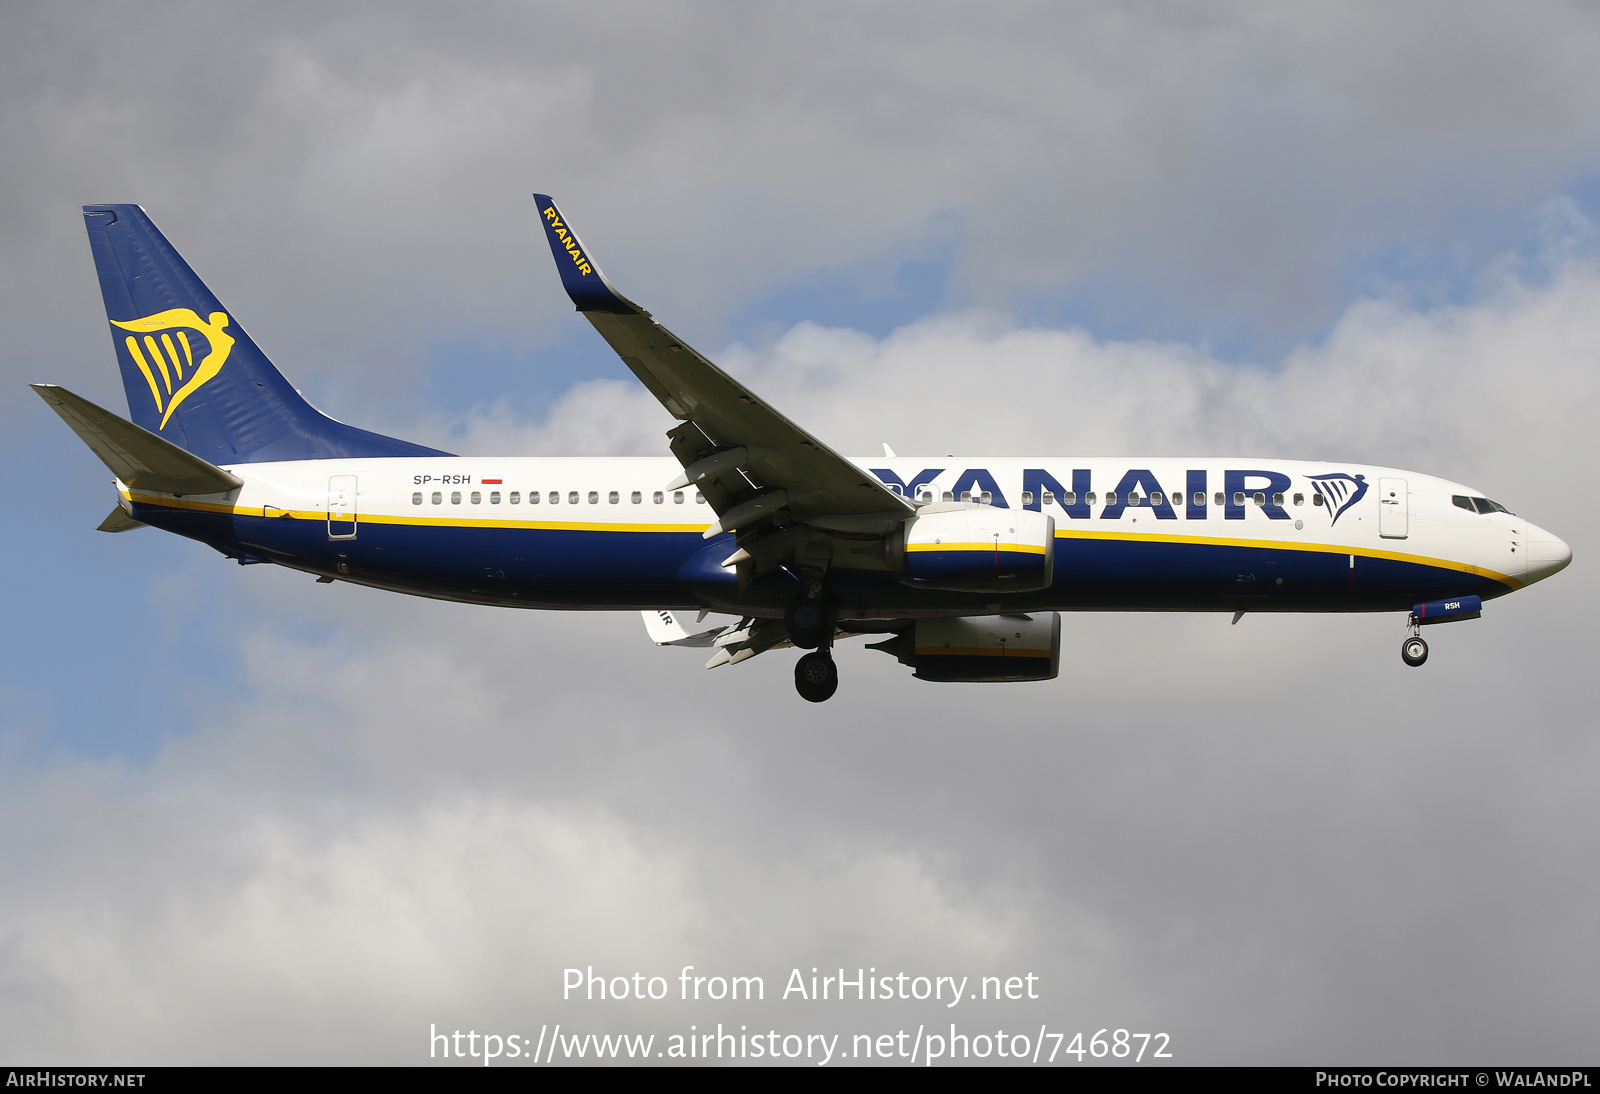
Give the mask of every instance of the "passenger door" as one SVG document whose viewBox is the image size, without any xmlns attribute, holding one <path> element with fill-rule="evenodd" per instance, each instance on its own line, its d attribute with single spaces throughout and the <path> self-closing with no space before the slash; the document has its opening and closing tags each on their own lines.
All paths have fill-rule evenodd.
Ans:
<svg viewBox="0 0 1600 1094">
<path fill-rule="evenodd" d="M 1408 534 L 1408 494 L 1406 480 L 1399 478 L 1380 478 L 1379 535 L 1384 538 L 1406 538 Z"/>
<path fill-rule="evenodd" d="M 357 475 L 335 475 L 330 477 L 327 514 L 329 539 L 355 539 L 357 532 Z"/>
</svg>

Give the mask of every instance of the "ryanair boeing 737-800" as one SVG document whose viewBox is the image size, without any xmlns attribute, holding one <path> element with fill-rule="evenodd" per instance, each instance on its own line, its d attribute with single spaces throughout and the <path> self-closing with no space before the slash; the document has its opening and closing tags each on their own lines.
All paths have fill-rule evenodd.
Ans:
<svg viewBox="0 0 1600 1094">
<path fill-rule="evenodd" d="M 535 194 L 536 208 L 570 299 L 679 424 L 667 433 L 670 458 L 465 457 L 369 432 L 321 415 L 277 370 L 137 205 L 97 205 L 83 209 L 132 423 L 53 384 L 33 386 L 115 474 L 118 505 L 99 527 L 111 533 L 149 525 L 201 541 L 242 564 L 275 563 L 331 580 L 450 600 L 521 608 L 640 610 L 654 642 L 714 649 L 707 667 L 736 663 L 773 648 L 800 647 L 795 686 L 807 701 L 824 701 L 836 691 L 835 640 L 864 634 L 926 681 L 1050 680 L 1059 673 L 1060 611 L 1298 612 L 1409 612 L 1402 658 L 1415 667 L 1427 658 L 1422 626 L 1479 617 L 1482 603 L 1552 575 L 1571 561 L 1567 544 L 1466 485 L 1394 468 L 1263 459 L 915 458 L 846 458 L 781 414 L 614 289 L 550 198 Z M 700 629 L 712 612 L 738 621 Z M 698 613 L 692 631 L 676 613 Z"/>
</svg>

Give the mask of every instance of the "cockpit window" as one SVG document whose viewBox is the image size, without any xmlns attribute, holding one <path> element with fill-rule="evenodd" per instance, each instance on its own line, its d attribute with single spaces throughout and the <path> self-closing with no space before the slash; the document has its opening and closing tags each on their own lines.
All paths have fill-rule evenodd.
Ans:
<svg viewBox="0 0 1600 1094">
<path fill-rule="evenodd" d="M 1455 495 L 1451 497 L 1453 505 L 1478 514 L 1502 513 L 1512 515 L 1508 509 L 1496 502 L 1486 498 Z"/>
</svg>

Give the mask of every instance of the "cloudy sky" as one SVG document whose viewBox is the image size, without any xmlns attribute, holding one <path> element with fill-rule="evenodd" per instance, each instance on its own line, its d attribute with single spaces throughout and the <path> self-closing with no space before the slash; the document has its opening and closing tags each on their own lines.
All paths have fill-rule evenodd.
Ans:
<svg viewBox="0 0 1600 1094">
<path fill-rule="evenodd" d="M 430 1030 L 686 1033 L 690 1025 L 870 1035 L 957 1021 L 961 1031 L 1162 1031 L 1185 1063 L 1591 1062 L 1600 988 L 1599 759 L 1591 710 L 1597 521 L 1585 490 L 1600 393 L 1600 13 L 1575 4 L 884 4 L 9 4 L 0 10 L 0 300 L 6 561 L 0 716 L 0 1057 L 9 1062 L 423 1062 Z M 240 569 L 203 546 L 159 533 L 96 534 L 114 499 L 103 468 L 23 384 L 48 380 L 123 407 L 78 205 L 138 201 L 295 383 L 335 417 L 458 452 L 662 454 L 670 421 L 561 295 L 528 193 L 555 194 L 621 289 L 792 416 L 846 452 L 1260 455 L 1391 464 L 1469 482 L 1573 544 L 1571 569 L 1436 635 L 1424 670 L 1400 664 L 1401 617 L 1068 616 L 1058 681 L 1004 686 L 922 684 L 883 655 L 842 647 L 840 694 L 821 709 L 794 697 L 787 652 L 706 673 L 701 652 L 652 648 L 636 614 L 532 614 L 410 600 L 267 567 Z M 1037 978 L 1038 999 L 983 1006 L 778 1000 L 791 968 Z M 675 978 L 682 969 L 765 977 L 769 1001 L 750 1006 L 562 1001 L 563 968 Z"/>
</svg>

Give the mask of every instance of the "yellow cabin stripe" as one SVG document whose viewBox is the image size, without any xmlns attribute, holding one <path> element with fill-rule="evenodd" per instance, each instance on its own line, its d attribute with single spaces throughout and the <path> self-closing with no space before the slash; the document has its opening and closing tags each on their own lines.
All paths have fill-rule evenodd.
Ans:
<svg viewBox="0 0 1600 1094">
<path fill-rule="evenodd" d="M 997 549 L 1004 553 L 1023 553 L 1043 555 L 1047 552 L 1043 546 L 1024 544 L 997 544 L 991 541 L 987 543 L 982 542 L 954 543 L 908 543 L 905 549 L 909 552 L 977 552 L 994 553 Z"/>
<path fill-rule="evenodd" d="M 408 526 L 457 527 L 580 531 L 703 533 L 709 525 L 693 524 L 622 523 L 478 519 L 447 517 L 405 517 L 357 513 L 356 523 Z M 326 510 L 285 510 L 273 507 L 245 506 L 135 493 L 124 491 L 122 496 L 133 502 L 220 514 L 281 519 L 286 512 L 292 519 L 322 521 L 330 519 Z"/>
<path fill-rule="evenodd" d="M 1354 546 L 1264 540 L 1152 534 L 1127 535 L 1109 531 L 1058 530 L 1055 538 L 1106 540 L 1133 543 L 1148 542 L 1250 548 L 1377 558 L 1452 570 L 1497 581 L 1515 590 L 1527 584 L 1521 579 L 1486 568 L 1447 559 Z M 601 532 L 654 533 L 703 533 L 709 525 L 693 524 L 578 522 L 417 517 L 358 514 L 358 523 L 407 526 L 491 528 Z M 282 510 L 270 507 L 234 505 L 122 491 L 122 497 L 138 503 L 230 515 L 281 518 L 286 511 L 292 519 L 321 521 L 328 520 L 327 510 Z M 908 545 L 907 550 L 936 550 L 979 549 L 992 552 L 994 545 Z M 1043 548 L 1033 547 L 1025 549 L 1042 554 Z M 1016 547 L 1002 547 L 1004 551 L 1023 550 Z"/>
</svg>

